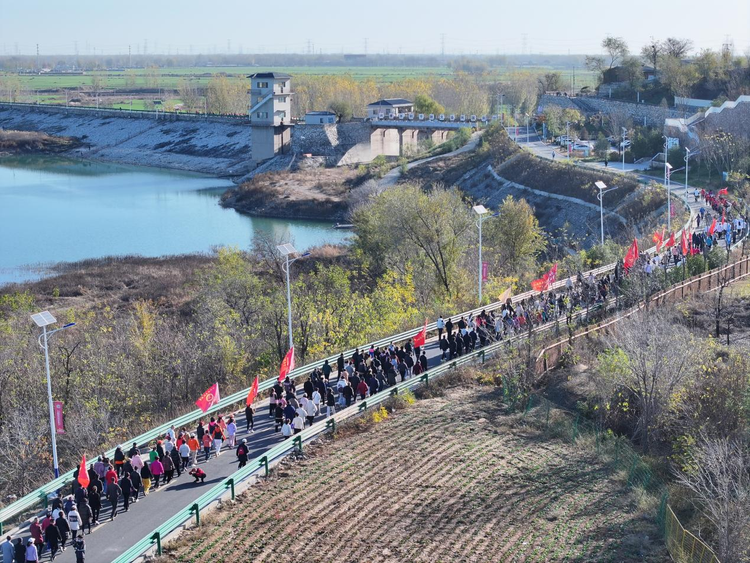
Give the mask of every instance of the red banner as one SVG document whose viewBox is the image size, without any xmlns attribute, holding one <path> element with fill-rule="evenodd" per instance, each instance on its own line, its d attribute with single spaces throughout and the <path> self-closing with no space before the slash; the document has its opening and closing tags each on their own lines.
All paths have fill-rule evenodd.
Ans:
<svg viewBox="0 0 750 563">
<path fill-rule="evenodd" d="M 217 382 L 204 392 L 196 402 L 196 404 L 204 413 L 207 412 L 210 407 L 215 405 L 219 403 L 220 399 L 218 384 Z"/>
<path fill-rule="evenodd" d="M 77 479 L 82 488 L 86 488 L 90 485 L 90 480 L 88 474 L 86 464 L 86 458 L 84 453 L 79 467 L 79 471 Z"/>
<path fill-rule="evenodd" d="M 63 403 L 60 401 L 54 401 L 53 404 L 53 409 L 55 425 L 56 433 L 59 434 L 65 434 L 63 411 Z"/>
<path fill-rule="evenodd" d="M 415 347 L 421 347 L 425 345 L 426 339 L 426 332 L 427 318 L 426 320 L 423 329 L 414 337 L 413 341 Z"/>
<path fill-rule="evenodd" d="M 488 263 L 486 262 L 482 262 L 482 282 L 486 282 L 488 278 Z"/>
<path fill-rule="evenodd" d="M 246 400 L 246 405 L 251 406 L 256 397 L 258 393 L 259 387 L 259 379 L 257 375 L 251 387 Z"/>
<path fill-rule="evenodd" d="M 287 376 L 295 367 L 294 353 L 294 349 L 292 346 L 289 350 L 285 356 L 280 367 L 280 371 L 278 380 L 282 383 Z"/>
<path fill-rule="evenodd" d="M 550 270 L 544 275 L 540 278 L 532 281 L 531 284 L 532 288 L 536 291 L 542 292 L 547 290 L 551 288 L 552 284 L 556 282 L 557 268 L 557 264 L 554 264 Z"/>
</svg>

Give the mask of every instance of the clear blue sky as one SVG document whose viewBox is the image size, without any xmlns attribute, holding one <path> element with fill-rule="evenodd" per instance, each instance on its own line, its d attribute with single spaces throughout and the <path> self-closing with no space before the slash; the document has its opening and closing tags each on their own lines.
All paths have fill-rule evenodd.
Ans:
<svg viewBox="0 0 750 563">
<path fill-rule="evenodd" d="M 34 54 L 37 42 L 42 53 L 71 54 L 77 46 L 79 54 L 126 53 L 130 44 L 134 54 L 145 49 L 150 53 L 275 52 L 307 52 L 309 40 L 316 52 L 364 52 L 366 41 L 368 53 L 438 53 L 441 48 L 441 34 L 445 34 L 445 53 L 598 53 L 601 40 L 607 34 L 625 37 L 635 53 L 652 36 L 659 38 L 674 36 L 692 38 L 696 48 L 720 49 L 727 36 L 733 40 L 737 54 L 750 50 L 750 0 L 732 0 L 710 3 L 700 0 L 633 0 L 619 1 L 533 0 L 525 3 L 494 0 L 466 0 L 459 2 L 416 0 L 379 0 L 373 3 L 354 0 L 283 1 L 233 0 L 167 2 L 156 0 L 0 0 L 0 54 Z M 717 8 L 718 16 L 711 15 L 711 7 Z"/>
</svg>

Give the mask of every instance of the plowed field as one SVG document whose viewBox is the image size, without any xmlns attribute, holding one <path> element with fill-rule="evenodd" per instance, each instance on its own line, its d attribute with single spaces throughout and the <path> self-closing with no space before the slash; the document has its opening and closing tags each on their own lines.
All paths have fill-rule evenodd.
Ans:
<svg viewBox="0 0 750 563">
<path fill-rule="evenodd" d="M 582 441 L 574 445 L 543 435 L 504 414 L 499 393 L 476 387 L 451 390 L 441 397 L 419 401 L 360 432 L 344 431 L 334 439 L 329 439 L 306 460 L 282 465 L 271 477 L 210 516 L 200 529 L 189 531 L 170 544 L 161 561 L 346 562 L 390 562 L 668 561 L 655 525 L 638 509 L 645 502 Z"/>
</svg>

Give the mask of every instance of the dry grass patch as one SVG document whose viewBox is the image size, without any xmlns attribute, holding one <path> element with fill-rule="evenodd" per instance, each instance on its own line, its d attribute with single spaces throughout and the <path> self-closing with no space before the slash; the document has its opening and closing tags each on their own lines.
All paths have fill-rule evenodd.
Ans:
<svg viewBox="0 0 750 563">
<path fill-rule="evenodd" d="M 215 520 L 197 532 L 188 532 L 170 546 L 160 561 L 303 561 L 310 563 L 337 561 L 400 562 L 577 561 L 668 561 L 654 523 L 643 515 L 639 499 L 591 449 L 551 438 L 505 414 L 500 390 L 468 385 L 447 390 L 443 396 L 397 409 L 378 423 L 368 425 L 364 432 L 341 432 L 321 446 L 313 456 L 297 464 L 285 463 L 271 478 L 250 489 L 236 505 L 222 509 Z"/>
</svg>

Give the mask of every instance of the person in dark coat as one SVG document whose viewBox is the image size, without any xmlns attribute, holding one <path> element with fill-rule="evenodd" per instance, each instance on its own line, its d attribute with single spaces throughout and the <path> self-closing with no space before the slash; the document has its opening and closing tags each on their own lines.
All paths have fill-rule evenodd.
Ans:
<svg viewBox="0 0 750 563">
<path fill-rule="evenodd" d="M 174 469 L 177 473 L 177 477 L 180 477 L 182 472 L 182 460 L 178 450 L 175 446 L 170 452 L 168 457 L 169 457 L 172 463 Z"/>
<path fill-rule="evenodd" d="M 91 509 L 92 515 L 92 520 L 94 525 L 99 525 L 99 518 L 101 507 L 101 498 L 100 489 L 94 488 L 91 492 L 89 496 L 89 505 Z"/>
<path fill-rule="evenodd" d="M 123 508 L 126 513 L 129 509 L 129 504 L 131 499 L 132 493 L 132 485 L 131 474 L 127 472 L 120 481 L 119 484 L 121 488 L 123 497 Z"/>
<path fill-rule="evenodd" d="M 247 405 L 245 409 L 246 423 L 246 431 L 254 431 L 254 409 L 251 405 Z"/>
<path fill-rule="evenodd" d="M 44 533 L 45 541 L 50 549 L 51 560 L 54 560 L 58 551 L 60 547 L 60 542 L 61 538 L 59 530 L 56 525 L 55 521 L 51 521 L 47 526 Z"/>
<path fill-rule="evenodd" d="M 196 435 L 199 442 L 200 443 L 202 443 L 203 437 L 205 433 L 205 429 L 203 425 L 203 420 L 199 421 L 198 425 L 196 429 Z"/>
<path fill-rule="evenodd" d="M 70 533 L 70 527 L 68 522 L 63 511 L 60 510 L 56 521 L 56 525 L 61 537 L 61 546 L 63 550 L 65 549 L 69 533 Z"/>
<path fill-rule="evenodd" d="M 423 372 L 427 371 L 428 367 L 428 361 L 426 355 L 426 354 L 423 350 L 420 357 L 419 356 L 419 361 L 423 369 Z"/>
<path fill-rule="evenodd" d="M 77 505 L 77 507 L 80 517 L 80 530 L 82 534 L 84 532 L 87 527 L 90 534 L 91 533 L 92 511 L 88 500 L 86 497 L 81 503 Z"/>
<path fill-rule="evenodd" d="M 278 404 L 277 402 L 274 413 L 275 419 L 275 431 L 278 432 L 283 423 L 284 417 L 284 410 L 279 402 Z"/>
<path fill-rule="evenodd" d="M 131 473 L 131 491 L 133 499 L 133 502 L 138 502 L 139 495 L 142 483 L 141 477 L 139 472 L 134 469 Z"/>
<path fill-rule="evenodd" d="M 344 396 L 346 407 L 349 407 L 352 403 L 352 399 L 354 395 L 354 391 L 351 385 L 349 384 L 344 387 L 342 391 L 342 395 Z"/>
<path fill-rule="evenodd" d="M 369 378 L 367 380 L 367 384 L 369 388 L 370 396 L 372 396 L 378 392 L 379 388 L 379 383 L 377 379 L 376 379 L 374 375 L 370 374 Z"/>
<path fill-rule="evenodd" d="M 22 538 L 17 538 L 14 546 L 15 554 L 15 563 L 26 563 L 26 557 L 25 559 L 26 551 L 26 547 L 21 539 Z"/>
<path fill-rule="evenodd" d="M 305 395 L 309 400 L 310 398 L 311 400 L 314 389 L 314 385 L 312 379 L 313 378 L 308 378 L 308 380 L 304 382 L 303 388 L 304 390 Z"/>
<path fill-rule="evenodd" d="M 345 369 L 345 359 L 343 354 L 342 352 L 337 360 L 337 383 L 341 378 Z"/>
<path fill-rule="evenodd" d="M 353 397 L 353 402 L 356 402 L 356 391 L 358 388 L 360 381 L 360 379 L 356 371 L 355 371 L 349 379 L 350 384 L 353 391 L 354 392 Z"/>
<path fill-rule="evenodd" d="M 116 449 L 114 456 L 114 461 L 118 479 L 119 479 L 125 459 L 125 455 L 120 446 L 119 445 Z"/>
<path fill-rule="evenodd" d="M 108 486 L 107 497 L 112 507 L 110 518 L 112 521 L 117 515 L 119 501 L 122 491 L 120 487 L 117 483 L 113 483 Z"/>
<path fill-rule="evenodd" d="M 246 466 L 248 460 L 248 456 L 249 450 L 247 444 L 247 440 L 243 438 L 241 442 L 238 446 L 236 450 L 236 455 L 238 459 L 239 463 L 238 469 Z"/>
</svg>

